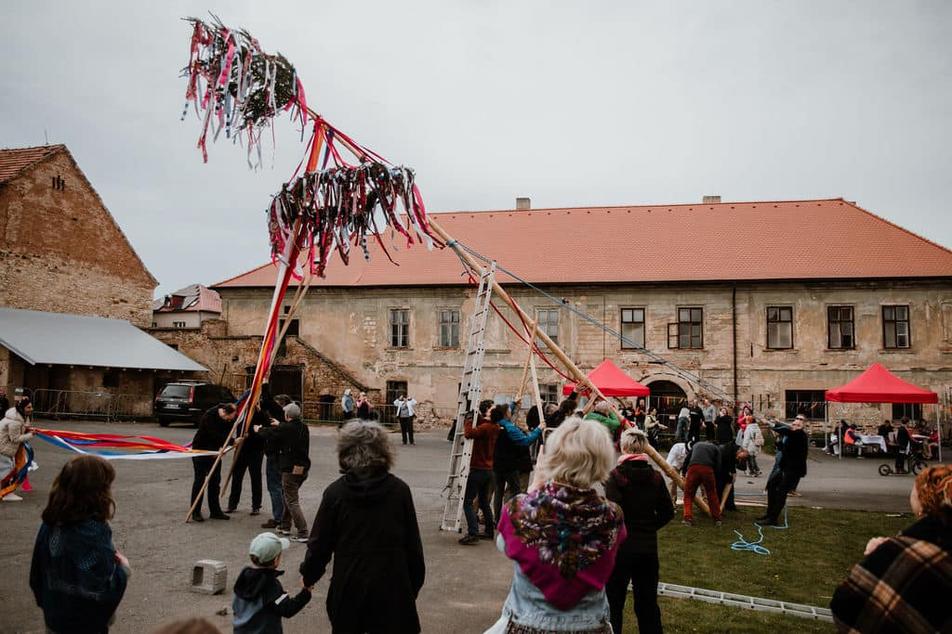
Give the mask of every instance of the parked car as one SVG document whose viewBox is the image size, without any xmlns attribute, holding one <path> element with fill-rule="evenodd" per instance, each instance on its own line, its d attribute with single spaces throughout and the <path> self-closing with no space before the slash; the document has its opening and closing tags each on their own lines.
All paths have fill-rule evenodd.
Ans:
<svg viewBox="0 0 952 634">
<path fill-rule="evenodd" d="M 236 401 L 235 397 L 229 389 L 216 384 L 200 382 L 174 382 L 166 385 L 155 399 L 154 413 L 162 427 L 166 427 L 172 422 L 189 422 L 197 427 L 203 414 L 210 408 L 220 403 Z"/>
</svg>

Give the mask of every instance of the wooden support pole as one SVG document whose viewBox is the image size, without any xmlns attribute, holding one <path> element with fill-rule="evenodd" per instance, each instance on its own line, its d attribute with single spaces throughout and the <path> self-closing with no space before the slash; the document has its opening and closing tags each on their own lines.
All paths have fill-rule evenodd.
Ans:
<svg viewBox="0 0 952 634">
<path fill-rule="evenodd" d="M 597 387 L 593 383 L 543 330 L 538 330 L 537 335 L 551 352 L 575 378 L 576 384 L 586 387 L 594 395 L 607 400 Z M 483 267 L 448 234 L 432 216 L 427 219 L 431 228 L 473 271 L 482 271 Z M 683 490 L 685 486 L 684 482 L 679 473 L 675 470 L 650 445 L 646 447 L 646 454 Z M 492 284 L 493 292 L 502 299 L 527 323 L 533 321 L 518 304 L 500 284 L 493 279 Z M 699 507 L 710 515 L 710 508 L 700 495 L 696 495 L 695 500 Z M 618 414 L 617 410 L 612 403 L 612 409 Z"/>
</svg>

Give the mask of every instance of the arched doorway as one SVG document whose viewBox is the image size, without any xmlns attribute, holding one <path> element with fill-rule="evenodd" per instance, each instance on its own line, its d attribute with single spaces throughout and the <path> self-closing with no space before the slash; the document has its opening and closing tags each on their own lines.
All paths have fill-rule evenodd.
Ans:
<svg viewBox="0 0 952 634">
<path fill-rule="evenodd" d="M 668 380 L 658 380 L 645 384 L 650 390 L 650 402 L 649 407 L 657 407 L 659 420 L 666 424 L 670 417 L 676 417 L 682 406 L 687 401 L 687 396 L 685 392 L 680 386 L 673 382 Z"/>
</svg>

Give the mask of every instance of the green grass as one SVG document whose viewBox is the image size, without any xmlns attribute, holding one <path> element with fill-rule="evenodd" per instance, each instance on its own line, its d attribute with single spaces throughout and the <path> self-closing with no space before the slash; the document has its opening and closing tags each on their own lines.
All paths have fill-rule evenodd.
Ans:
<svg viewBox="0 0 952 634">
<path fill-rule="evenodd" d="M 757 539 L 757 529 L 751 524 L 763 509 L 751 508 L 727 514 L 723 526 L 715 527 L 709 518 L 696 515 L 694 528 L 680 524 L 680 511 L 671 524 L 659 533 L 660 578 L 664 582 L 824 607 L 828 607 L 834 589 L 844 579 L 849 568 L 861 558 L 867 541 L 873 536 L 892 535 L 913 522 L 911 514 L 893 518 L 881 513 L 794 508 L 789 511 L 790 528 L 786 530 L 766 529 L 763 545 L 771 551 L 770 556 L 731 551 L 730 546 L 737 538 L 733 529 L 740 530 L 749 542 Z M 831 624 L 716 605 L 691 600 L 664 598 L 660 600 L 665 632 L 757 632 L 770 631 L 831 632 Z M 636 632 L 630 604 L 625 615 L 625 632 Z"/>
</svg>

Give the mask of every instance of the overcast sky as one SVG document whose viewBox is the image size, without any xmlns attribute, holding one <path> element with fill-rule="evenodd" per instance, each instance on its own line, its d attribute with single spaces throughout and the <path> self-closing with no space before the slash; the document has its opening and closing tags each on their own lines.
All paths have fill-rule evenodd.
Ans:
<svg viewBox="0 0 952 634">
<path fill-rule="evenodd" d="M 310 104 L 345 131 L 394 161 L 414 167 L 429 207 L 435 211 L 513 208 L 515 196 L 530 196 L 534 207 L 698 202 L 706 193 L 737 201 L 843 197 L 946 246 L 952 246 L 952 2 L 785 2 L 482 1 L 434 0 L 429 2 L 253 1 L 158 2 L 2 0 L 0 14 L 0 147 L 66 143 L 165 292 L 194 282 L 215 283 L 269 260 L 263 209 L 300 160 L 305 149 L 288 118 L 278 119 L 275 155 L 260 172 L 247 169 L 242 149 L 220 139 L 205 166 L 195 146 L 199 125 L 193 114 L 180 123 L 185 83 L 178 75 L 187 58 L 189 28 L 179 17 L 214 12 L 229 25 L 250 29 L 266 50 L 283 52 L 299 70 Z"/>
</svg>

